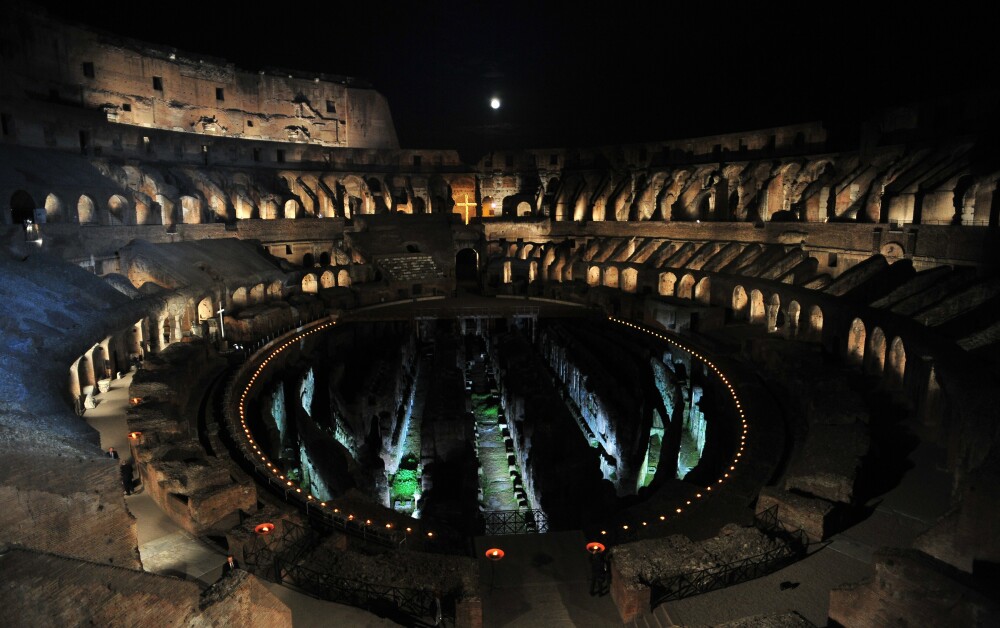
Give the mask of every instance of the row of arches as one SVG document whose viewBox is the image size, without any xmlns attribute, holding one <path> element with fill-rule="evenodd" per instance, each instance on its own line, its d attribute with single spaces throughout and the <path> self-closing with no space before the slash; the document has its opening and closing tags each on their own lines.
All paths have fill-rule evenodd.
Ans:
<svg viewBox="0 0 1000 628">
<path fill-rule="evenodd" d="M 905 345 L 898 335 L 888 342 L 884 331 L 878 326 L 872 327 L 870 334 L 861 318 L 854 318 L 849 329 L 846 348 L 848 361 L 861 368 L 866 374 L 883 377 L 886 384 L 892 388 L 902 388 L 905 380 L 906 356 Z"/>
<path fill-rule="evenodd" d="M 691 273 L 683 274 L 679 281 L 675 273 L 670 271 L 660 272 L 658 283 L 658 293 L 662 296 L 673 296 L 678 298 L 691 300 L 704 305 L 710 304 L 711 296 L 711 277 L 706 275 L 697 280 Z"/>
<path fill-rule="evenodd" d="M 321 289 L 337 287 L 350 287 L 352 283 L 349 272 L 347 268 L 331 268 L 319 274 L 315 273 L 309 273 L 303 276 L 301 283 L 302 292 L 307 293 L 316 293 Z"/>
</svg>

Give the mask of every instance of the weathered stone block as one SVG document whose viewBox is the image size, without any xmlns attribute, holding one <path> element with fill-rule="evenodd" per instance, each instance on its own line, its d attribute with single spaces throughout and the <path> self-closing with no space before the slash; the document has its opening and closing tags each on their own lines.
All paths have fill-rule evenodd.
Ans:
<svg viewBox="0 0 1000 628">
<path fill-rule="evenodd" d="M 867 428 L 862 424 L 845 425 L 813 425 L 799 454 L 786 476 L 785 489 L 798 490 L 833 502 L 849 503 L 853 501 L 855 484 L 861 465 L 861 458 L 867 453 L 870 443 Z"/>
<path fill-rule="evenodd" d="M 955 569 L 917 550 L 907 549 L 883 548 L 874 553 L 874 578 L 863 582 L 848 585 L 832 590 L 830 596 L 829 617 L 843 626 L 992 626 L 1000 614 L 1000 604 L 968 586 Z"/>
<path fill-rule="evenodd" d="M 778 507 L 777 516 L 782 525 L 789 531 L 803 530 L 812 542 L 822 541 L 827 535 L 830 516 L 835 505 L 825 500 L 806 497 L 766 486 L 759 494 L 755 512 L 759 514 L 775 506 Z"/>
</svg>

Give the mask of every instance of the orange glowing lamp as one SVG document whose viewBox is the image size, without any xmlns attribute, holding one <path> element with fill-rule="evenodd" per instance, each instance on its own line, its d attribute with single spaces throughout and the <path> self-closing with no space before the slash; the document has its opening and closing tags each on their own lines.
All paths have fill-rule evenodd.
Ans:
<svg viewBox="0 0 1000 628">
<path fill-rule="evenodd" d="M 505 556 L 505 552 L 501 549 L 497 548 L 491 548 L 486 551 L 485 555 L 487 559 L 493 561 L 497 561 L 501 560 Z"/>
<path fill-rule="evenodd" d="M 586 549 L 589 553 L 594 554 L 598 554 L 604 552 L 606 548 L 605 545 L 599 542 L 591 542 L 586 544 Z"/>
<path fill-rule="evenodd" d="M 255 533 L 262 535 L 266 535 L 271 533 L 274 529 L 274 524 L 269 522 L 265 522 L 257 525 L 254 529 Z"/>
<path fill-rule="evenodd" d="M 131 440 L 138 440 L 139 438 L 142 434 L 142 432 L 137 431 L 133 431 L 128 434 L 128 438 Z"/>
</svg>

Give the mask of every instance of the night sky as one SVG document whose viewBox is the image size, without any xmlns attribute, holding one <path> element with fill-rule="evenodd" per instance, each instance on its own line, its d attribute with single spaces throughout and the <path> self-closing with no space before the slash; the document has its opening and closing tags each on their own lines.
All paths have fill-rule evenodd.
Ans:
<svg viewBox="0 0 1000 628">
<path fill-rule="evenodd" d="M 458 148 L 470 154 L 488 148 L 588 146 L 619 142 L 664 140 L 831 118 L 857 119 L 884 107 L 946 93 L 955 93 L 993 82 L 997 57 L 989 18 L 954 3 L 928 10 L 915 2 L 892 8 L 804 1 L 789 6 L 766 2 L 603 2 L 597 11 L 580 2 L 377 1 L 273 4 L 264 12 L 258 3 L 198 3 L 183 1 L 143 5 L 111 3 L 54 8 L 54 2 L 40 2 L 59 16 L 139 39 L 226 59 L 251 72 L 268 66 L 362 77 L 387 96 L 403 148 Z M 488 108 L 494 94 L 504 102 L 497 113 Z"/>
</svg>

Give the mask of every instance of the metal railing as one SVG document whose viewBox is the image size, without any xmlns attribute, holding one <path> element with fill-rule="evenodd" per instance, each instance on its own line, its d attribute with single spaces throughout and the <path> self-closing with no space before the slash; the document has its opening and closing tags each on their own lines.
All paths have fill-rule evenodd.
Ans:
<svg viewBox="0 0 1000 628">
<path fill-rule="evenodd" d="M 777 518 L 777 505 L 755 516 L 755 526 L 771 538 L 780 541 L 779 545 L 768 551 L 724 564 L 679 574 L 647 583 L 651 590 L 651 609 L 667 601 L 677 600 L 741 583 L 770 574 L 801 559 L 807 552 L 809 539 L 801 529 L 790 533 Z"/>
<path fill-rule="evenodd" d="M 243 565 L 247 570 L 261 578 L 299 590 L 317 598 L 361 608 L 382 616 L 401 620 L 407 625 L 419 625 L 423 619 L 434 616 L 440 610 L 443 618 L 454 618 L 455 600 L 451 597 L 439 598 L 431 591 L 378 584 L 344 577 L 324 570 L 322 565 L 309 566 L 302 563 L 309 551 L 317 545 L 318 537 L 311 529 L 285 520 L 271 535 L 256 535 L 243 550 Z"/>
<path fill-rule="evenodd" d="M 482 518 L 484 534 L 489 536 L 496 535 L 505 535 L 543 533 L 548 533 L 548 522 L 546 514 L 539 510 L 503 510 L 501 511 L 486 511 L 481 514 Z"/>
</svg>

